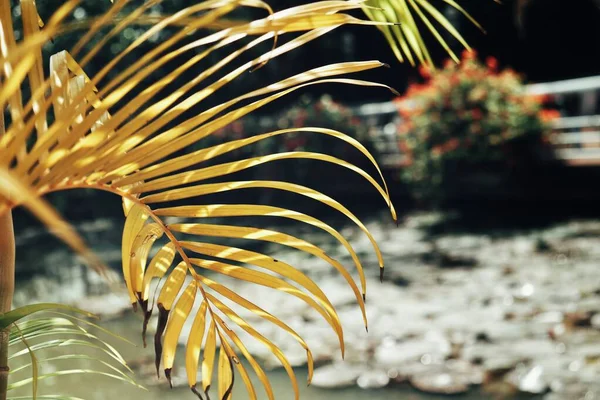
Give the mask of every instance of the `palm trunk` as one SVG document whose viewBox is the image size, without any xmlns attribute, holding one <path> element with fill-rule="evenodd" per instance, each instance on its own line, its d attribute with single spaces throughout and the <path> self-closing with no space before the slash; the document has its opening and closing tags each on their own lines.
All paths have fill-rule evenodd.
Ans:
<svg viewBox="0 0 600 400">
<path fill-rule="evenodd" d="M 11 310 L 15 281 L 15 245 L 12 215 L 10 210 L 0 216 L 0 313 L 4 313 Z M 7 397 L 7 391 L 9 370 L 8 363 L 8 350 L 9 334 L 10 328 L 0 331 L 0 400 L 5 400 Z M 0 137 L 4 132 L 4 118 L 2 110 L 0 110 Z"/>
</svg>

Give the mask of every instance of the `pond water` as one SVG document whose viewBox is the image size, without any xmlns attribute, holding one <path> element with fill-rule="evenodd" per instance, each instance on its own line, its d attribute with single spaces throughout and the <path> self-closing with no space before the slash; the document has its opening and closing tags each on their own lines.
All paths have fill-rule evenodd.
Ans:
<svg viewBox="0 0 600 400">
<path fill-rule="evenodd" d="M 150 377 L 138 372 L 135 377 L 137 382 L 144 385 L 147 390 L 103 376 L 87 374 L 70 375 L 48 378 L 39 381 L 38 395 L 61 394 L 94 400 L 123 399 L 135 399 L 139 397 L 145 400 L 172 400 L 186 398 L 192 399 L 196 398 L 187 387 L 183 376 L 177 376 L 173 378 L 175 384 L 180 383 L 178 387 L 170 389 L 163 375 L 159 381 L 155 376 Z M 466 394 L 449 396 L 422 393 L 405 384 L 393 385 L 383 389 L 362 389 L 355 387 L 336 389 L 321 389 L 313 386 L 307 387 L 301 383 L 306 380 L 306 369 L 297 367 L 296 371 L 302 399 L 317 400 L 385 400 L 392 399 L 415 400 L 434 400 L 439 399 L 474 400 L 491 398 L 490 396 L 475 389 Z M 110 344 L 115 346 L 128 362 L 134 364 L 145 363 L 148 372 L 153 370 L 153 349 L 134 346 L 123 341 L 109 339 Z M 130 314 L 128 316 L 100 324 L 105 328 L 137 344 L 139 343 L 139 322 L 137 317 Z M 293 392 L 287 375 L 283 369 L 275 369 L 268 372 L 276 399 L 286 400 L 293 399 Z M 241 380 L 236 382 L 232 400 L 240 400 L 248 398 Z M 22 387 L 10 392 L 11 396 L 30 396 L 31 387 Z M 266 393 L 262 392 L 260 383 L 254 378 L 254 383 L 259 399 L 267 399 Z M 66 347 L 52 352 L 52 356 L 70 353 L 71 349 Z M 61 365 L 58 364 L 44 366 L 41 372 L 50 372 Z M 77 368 L 92 368 L 93 363 L 82 363 L 78 361 Z M 181 347 L 178 354 L 180 370 L 183 356 Z M 533 399 L 537 397 L 521 396 L 512 399 Z M 20 363 L 29 361 L 28 356 L 20 357 Z M 24 371 L 20 378 L 25 378 L 29 372 Z M 61 367 L 75 368 L 67 363 Z M 100 357 L 101 353 L 86 352 Z M 13 363 L 13 368 L 17 367 L 19 363 Z M 217 393 L 213 388 L 213 399 Z"/>
</svg>

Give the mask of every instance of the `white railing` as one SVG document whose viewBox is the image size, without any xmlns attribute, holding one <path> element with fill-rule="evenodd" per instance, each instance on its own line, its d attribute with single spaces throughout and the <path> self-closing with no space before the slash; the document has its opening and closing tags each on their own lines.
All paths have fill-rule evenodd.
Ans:
<svg viewBox="0 0 600 400">
<path fill-rule="evenodd" d="M 600 165 L 600 117 L 598 107 L 598 101 L 600 94 L 600 76 L 589 77 L 544 83 L 531 84 L 526 87 L 526 93 L 534 95 L 552 95 L 558 103 L 566 96 L 579 96 L 580 104 L 576 116 L 564 116 L 555 121 L 551 142 L 554 147 L 554 158 L 560 160 L 570 165 Z M 376 145 L 382 154 L 382 164 L 387 167 L 396 167 L 400 166 L 404 157 L 399 150 L 396 135 L 396 126 L 400 119 L 398 112 L 398 104 L 390 102 L 364 104 L 353 108 L 355 115 L 372 120 L 377 119 L 375 127 L 377 138 Z M 403 106 L 408 107 L 411 105 L 405 102 Z"/>
<path fill-rule="evenodd" d="M 591 77 L 580 78 L 544 83 L 540 83 L 527 85 L 527 93 L 535 95 L 551 94 L 560 95 L 573 93 L 577 93 L 600 90 L 600 76 L 593 76 Z"/>
</svg>

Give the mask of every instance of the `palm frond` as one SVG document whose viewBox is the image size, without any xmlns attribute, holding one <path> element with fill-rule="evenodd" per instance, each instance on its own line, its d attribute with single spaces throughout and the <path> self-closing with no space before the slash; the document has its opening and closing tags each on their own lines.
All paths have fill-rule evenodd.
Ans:
<svg viewBox="0 0 600 400">
<path fill-rule="evenodd" d="M 216 377 L 219 399 L 229 399 L 237 373 L 253 400 L 258 396 L 241 357 L 247 360 L 271 400 L 274 396 L 268 379 L 230 323 L 267 347 L 280 361 L 288 373 L 298 399 L 298 385 L 291 365 L 280 348 L 236 313 L 235 307 L 246 309 L 291 335 L 307 352 L 310 383 L 314 362 L 307 344 L 289 325 L 226 286 L 204 275 L 207 271 L 294 295 L 320 314 L 336 333 L 344 354 L 343 330 L 336 311 L 328 297 L 313 280 L 293 266 L 262 253 L 215 242 L 232 238 L 277 243 L 322 259 L 339 272 L 352 289 L 365 320 L 366 280 L 361 262 L 350 244 L 337 230 L 318 219 L 291 209 L 257 204 L 196 204 L 201 196 L 244 189 L 275 189 L 300 195 L 326 205 L 345 215 L 367 235 L 376 253 L 383 275 L 383 260 L 377 244 L 365 225 L 340 202 L 314 189 L 286 181 L 228 181 L 229 174 L 279 161 L 303 159 L 338 165 L 359 174 L 377 190 L 396 219 L 389 192 L 377 163 L 361 143 L 336 130 L 320 128 L 284 129 L 191 152 L 186 149 L 238 119 L 308 86 L 334 84 L 390 88 L 384 85 L 344 76 L 384 66 L 378 61 L 348 62 L 318 67 L 211 106 L 203 105 L 216 92 L 231 89 L 240 76 L 345 24 L 359 24 L 398 29 L 389 23 L 360 20 L 344 12 L 363 8 L 364 1 L 322 1 L 275 12 L 259 0 L 209 0 L 183 8 L 178 14 L 156 16 L 149 13 L 150 6 L 162 2 L 154 0 L 125 14 L 125 1 L 115 2 L 104 14 L 84 23 L 70 22 L 69 14 L 79 1 L 69 0 L 40 29 L 33 26 L 35 8 L 27 9 L 30 27 L 24 40 L 15 41 L 9 14 L 2 13 L 0 60 L 3 64 L 0 107 L 10 109 L 11 124 L 0 140 L 0 214 L 22 204 L 32 209 L 49 227 L 64 227 L 66 223 L 39 198 L 51 192 L 81 188 L 103 190 L 122 197 L 125 220 L 122 243 L 123 273 L 131 303 L 144 311 L 143 338 L 155 303 L 159 314 L 154 343 L 157 374 L 161 365 L 168 380 L 175 360 L 178 340 L 188 319 L 193 319 L 185 356 L 189 387 L 202 399 Z M 202 163 L 241 148 L 293 131 L 328 135 L 360 151 L 375 166 L 378 178 L 339 158 L 315 152 L 284 152 L 203 167 Z M 207 224 L 197 219 L 216 217 L 238 218 L 250 216 L 285 218 L 324 230 L 343 245 L 353 259 L 360 281 L 359 286 L 347 268 L 316 244 L 284 233 L 241 224 Z M 87 75 L 85 70 L 115 37 L 132 25 L 148 28 L 95 74 Z M 64 51 L 51 57 L 49 77 L 39 76 L 44 42 L 81 27 L 88 28 L 71 52 Z M 267 17 L 250 22 L 231 19 L 230 14 L 242 6 L 266 10 Z M 61 237 L 79 252 L 88 252 L 74 231 L 61 229 Z M 209 55 L 225 53 L 217 62 L 199 71 L 173 90 L 172 83 L 205 65 Z M 80 344 L 81 338 L 53 339 L 31 349 Z M 151 74 L 183 57 L 187 59 L 152 81 Z M 152 36 L 168 31 L 167 39 L 150 46 Z M 151 49 L 133 61 L 128 58 L 146 44 Z M 273 47 L 257 57 L 255 51 L 272 41 Z M 176 200 L 191 200 L 191 205 L 164 204 Z M 151 292 L 152 280 L 161 279 L 154 296 Z M 202 368 L 202 382 L 196 382 L 196 369 Z M 57 333 L 71 328 L 62 325 L 53 327 Z M 183 218 L 180 223 L 168 223 L 170 217 Z M 29 87 L 30 96 L 23 96 L 22 88 Z M 75 335 L 94 340 L 83 332 Z M 159 251 L 150 259 L 153 247 Z"/>
<path fill-rule="evenodd" d="M 420 63 L 432 66 L 433 61 L 421 32 L 425 27 L 435 39 L 456 63 L 459 59 L 435 24 L 439 25 L 442 29 L 459 42 L 465 49 L 470 50 L 470 46 L 461 34 L 449 21 L 437 7 L 431 4 L 431 0 L 370 0 L 363 4 L 363 11 L 372 21 L 391 22 L 396 25 L 381 25 L 377 26 L 382 33 L 400 62 L 404 62 L 405 58 L 412 65 Z M 458 11 L 477 27 L 483 31 L 482 26 L 459 4 L 453 0 L 443 0 L 444 3 Z"/>
<path fill-rule="evenodd" d="M 26 386 L 32 386 L 31 399 L 76 399 L 65 395 L 38 395 L 38 382 L 47 378 L 78 374 L 93 374 L 105 376 L 140 387 L 132 378 L 132 371 L 118 351 L 104 339 L 92 333 L 87 329 L 92 328 L 106 335 L 107 331 L 88 320 L 84 320 L 72 314 L 77 314 L 87 317 L 95 317 L 91 314 L 76 308 L 59 304 L 43 303 L 21 307 L 0 316 L 0 326 L 10 328 L 9 345 L 12 350 L 9 359 L 13 361 L 29 354 L 31 362 L 21 362 L 19 366 L 10 370 L 11 381 L 8 386 L 8 392 Z M 55 355 L 55 348 L 74 348 L 67 354 Z M 45 365 L 63 366 L 57 370 L 46 370 Z M 18 399 L 26 397 L 8 397 L 12 399 Z M 23 344 L 24 348 L 19 349 L 19 344 Z M 41 312 L 42 316 L 32 316 Z"/>
</svg>

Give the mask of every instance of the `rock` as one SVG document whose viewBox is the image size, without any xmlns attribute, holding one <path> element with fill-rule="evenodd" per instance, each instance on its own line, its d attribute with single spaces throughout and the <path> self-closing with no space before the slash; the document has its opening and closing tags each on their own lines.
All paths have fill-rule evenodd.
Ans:
<svg viewBox="0 0 600 400">
<path fill-rule="evenodd" d="M 600 329 L 600 313 L 593 315 L 590 321 L 591 326 L 595 328 L 596 329 Z"/>
<path fill-rule="evenodd" d="M 76 302 L 76 307 L 80 308 L 102 317 L 117 317 L 132 309 L 132 307 L 126 294 L 109 293 L 105 295 L 90 296 L 83 298 Z"/>
<path fill-rule="evenodd" d="M 514 253 L 521 256 L 531 254 L 537 250 L 537 241 L 526 237 L 516 239 L 514 242 L 513 249 Z"/>
<path fill-rule="evenodd" d="M 594 314 L 600 311 L 600 296 L 595 295 L 593 296 L 588 296 L 583 298 L 578 302 L 577 307 L 577 311 Z"/>
<path fill-rule="evenodd" d="M 365 389 L 381 388 L 387 386 L 390 381 L 390 378 L 386 372 L 382 370 L 372 370 L 370 371 L 366 371 L 359 376 L 357 380 L 357 384 L 360 388 Z"/>
<path fill-rule="evenodd" d="M 570 348 L 571 353 L 579 355 L 590 361 L 595 361 L 600 359 L 600 343 L 586 343 Z"/>
<path fill-rule="evenodd" d="M 458 359 L 452 359 L 445 362 L 445 368 L 451 371 L 455 374 L 462 376 L 468 383 L 474 385 L 479 385 L 483 383 L 484 377 L 484 369 L 480 366 L 474 365 L 466 360 Z"/>
<path fill-rule="evenodd" d="M 508 377 L 509 381 L 512 380 L 516 387 L 522 392 L 534 394 L 540 394 L 546 392 L 550 385 L 545 381 L 543 373 L 544 373 L 544 367 L 537 365 L 533 367 L 524 369 L 525 368 L 518 369 L 513 372 L 513 376 Z"/>
<path fill-rule="evenodd" d="M 519 287 L 513 294 L 513 298 L 520 300 L 526 300 L 530 298 L 535 292 L 535 288 L 533 284 L 529 282 L 528 282 Z"/>
<path fill-rule="evenodd" d="M 587 327 L 591 326 L 592 313 L 590 312 L 579 311 L 577 312 L 566 313 L 564 317 L 564 323 L 567 328 Z"/>
<path fill-rule="evenodd" d="M 546 394 L 543 399 L 546 400 L 555 400 L 592 399 L 596 399 L 600 393 L 600 385 L 596 384 L 592 385 L 588 385 L 577 382 L 570 382 L 559 386 L 551 393 Z"/>
<path fill-rule="evenodd" d="M 451 345 L 445 338 L 432 335 L 429 340 L 417 339 L 398 343 L 392 340 L 384 341 L 375 351 L 374 360 L 377 365 L 387 367 L 395 367 L 405 362 L 413 360 L 419 360 L 426 354 L 435 357 L 445 358 L 451 351 Z"/>
<path fill-rule="evenodd" d="M 359 376 L 365 372 L 366 367 L 362 366 L 352 365 L 348 363 L 339 362 L 315 369 L 312 382 L 312 386 L 323 388 L 341 388 L 355 385 Z"/>
<path fill-rule="evenodd" d="M 485 372 L 482 381 L 483 385 L 488 385 L 494 382 L 503 381 L 505 376 L 519 363 L 519 359 L 514 357 L 504 356 L 499 355 L 492 359 L 485 359 L 482 366 Z"/>
<path fill-rule="evenodd" d="M 455 394 L 464 393 L 469 390 L 469 384 L 462 376 L 447 372 L 426 373 L 414 376 L 409 380 L 413 387 L 424 392 L 440 394 Z"/>
<path fill-rule="evenodd" d="M 546 311 L 548 312 L 543 312 L 535 316 L 532 321 L 536 323 L 545 324 L 557 324 L 562 322 L 564 317 L 562 312 L 558 311 Z"/>
</svg>

